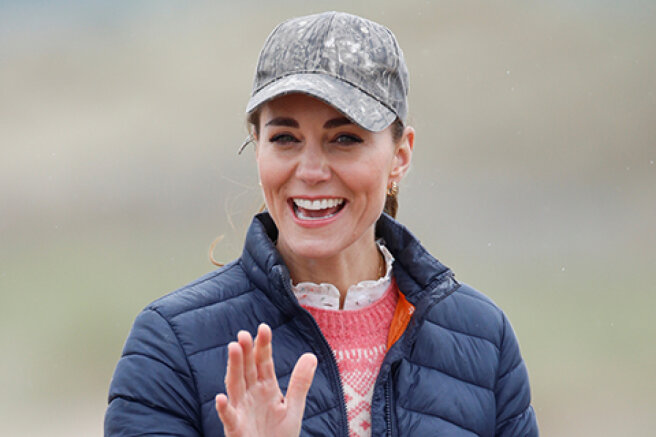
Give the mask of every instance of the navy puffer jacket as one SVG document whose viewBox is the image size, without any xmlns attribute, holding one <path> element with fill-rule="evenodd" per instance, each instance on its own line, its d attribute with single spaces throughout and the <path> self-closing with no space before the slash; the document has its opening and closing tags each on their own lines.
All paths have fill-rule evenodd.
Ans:
<svg viewBox="0 0 656 437">
<path fill-rule="evenodd" d="M 267 213 L 256 216 L 248 232 L 243 255 L 236 261 L 154 302 L 139 314 L 129 335 L 111 383 L 105 426 L 105 436 L 169 435 L 174 436 L 223 436 L 222 427 L 214 407 L 215 394 L 225 392 L 224 381 L 227 362 L 227 346 L 242 328 L 255 334 L 258 324 L 265 322 L 272 327 L 275 368 L 283 393 L 286 389 L 294 363 L 306 351 L 318 356 L 318 368 L 307 399 L 301 436 L 348 436 L 346 411 L 337 365 L 330 348 L 310 314 L 299 305 L 291 290 L 289 273 L 274 245 L 278 230 Z M 406 228 L 384 214 L 377 224 L 377 232 L 395 258 L 393 271 L 399 288 L 415 309 L 404 333 L 387 352 L 376 383 L 372 403 L 372 436 L 496 436 L 517 437 L 538 435 L 536 420 L 531 406 L 528 377 L 513 330 L 501 310 L 482 294 L 455 281 L 452 272 L 429 254 Z"/>
</svg>

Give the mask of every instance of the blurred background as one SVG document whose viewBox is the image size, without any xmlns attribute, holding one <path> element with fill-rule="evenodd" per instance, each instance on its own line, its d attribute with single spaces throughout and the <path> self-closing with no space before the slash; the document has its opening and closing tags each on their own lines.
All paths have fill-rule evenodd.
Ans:
<svg viewBox="0 0 656 437">
<path fill-rule="evenodd" d="M 455 271 L 457 278 L 484 291 L 506 311 L 515 328 L 531 376 L 534 404 L 544 436 L 621 436 L 653 434 L 656 403 L 656 85 L 656 3 L 647 0 L 457 1 L 199 1 L 143 0 L 139 2 L 0 0 L 0 435 L 101 436 L 108 384 L 134 317 L 147 303 L 213 269 L 206 252 L 217 235 L 225 235 L 215 254 L 222 261 L 238 257 L 250 217 L 261 205 L 252 149 L 235 154 L 246 133 L 243 113 L 260 47 L 273 26 L 287 17 L 334 9 L 360 14 L 391 27 L 403 47 L 411 74 L 411 121 L 417 130 L 413 168 L 401 187 L 400 218 L 438 258 Z"/>
</svg>

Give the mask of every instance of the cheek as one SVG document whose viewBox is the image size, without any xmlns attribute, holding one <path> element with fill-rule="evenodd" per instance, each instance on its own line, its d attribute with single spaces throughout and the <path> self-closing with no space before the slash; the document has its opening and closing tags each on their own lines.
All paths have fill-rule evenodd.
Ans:
<svg viewBox="0 0 656 437">
<path fill-rule="evenodd" d="M 354 194 L 354 199 L 359 208 L 368 211 L 375 216 L 383 210 L 387 187 L 387 174 L 384 170 L 385 163 L 379 162 L 380 167 L 374 168 L 373 164 L 367 172 L 359 171 L 352 171 L 345 177 L 348 182 L 349 187 Z"/>
<path fill-rule="evenodd" d="M 381 194 L 386 190 L 391 166 L 391 160 L 385 157 L 381 158 L 368 160 L 366 165 L 353 165 L 345 169 L 344 175 L 344 179 L 349 181 L 354 190 L 368 195 Z"/>
<path fill-rule="evenodd" d="M 260 151 L 257 152 L 256 161 L 259 179 L 262 187 L 271 180 L 275 173 L 275 163 L 267 156 L 266 152 Z"/>
<path fill-rule="evenodd" d="M 275 194 L 280 190 L 286 179 L 286 170 L 283 165 L 270 157 L 260 154 L 257 160 L 258 174 L 262 191 L 265 197 L 268 207 L 272 207 L 271 203 L 276 201 Z"/>
</svg>

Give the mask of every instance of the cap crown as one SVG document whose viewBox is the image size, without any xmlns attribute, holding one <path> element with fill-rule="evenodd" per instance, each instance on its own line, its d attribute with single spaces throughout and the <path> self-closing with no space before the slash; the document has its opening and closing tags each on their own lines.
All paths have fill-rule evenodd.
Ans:
<svg viewBox="0 0 656 437">
<path fill-rule="evenodd" d="M 268 37 L 263 48 L 258 62 L 252 96 L 263 88 L 287 76 L 297 74 L 321 74 L 334 77 L 351 85 L 375 99 L 392 111 L 404 121 L 407 113 L 408 73 L 402 52 L 392 32 L 384 26 L 363 18 L 345 13 L 327 12 L 324 13 L 291 19 L 280 24 Z"/>
</svg>

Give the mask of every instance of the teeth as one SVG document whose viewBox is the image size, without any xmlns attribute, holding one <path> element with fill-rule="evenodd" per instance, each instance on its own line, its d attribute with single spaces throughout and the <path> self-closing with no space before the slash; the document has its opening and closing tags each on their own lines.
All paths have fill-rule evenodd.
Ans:
<svg viewBox="0 0 656 437">
<path fill-rule="evenodd" d="M 344 202 L 344 198 L 336 198 L 316 200 L 311 200 L 299 198 L 294 198 L 293 201 L 296 206 L 304 209 L 311 210 L 319 210 L 336 207 L 340 205 Z"/>
</svg>

